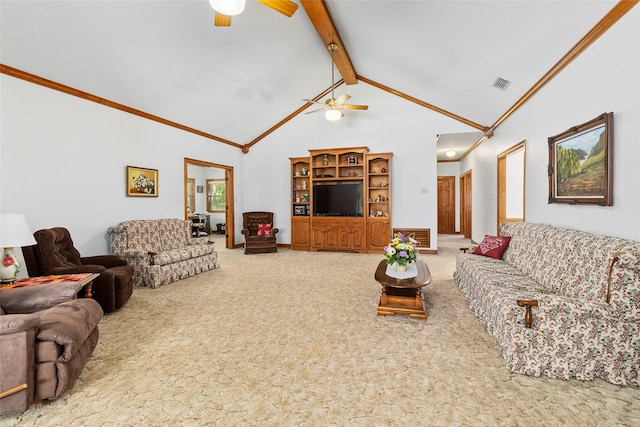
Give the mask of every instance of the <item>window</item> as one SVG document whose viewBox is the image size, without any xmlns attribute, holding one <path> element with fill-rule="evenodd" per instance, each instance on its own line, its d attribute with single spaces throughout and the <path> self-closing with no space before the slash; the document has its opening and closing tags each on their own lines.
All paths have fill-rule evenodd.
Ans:
<svg viewBox="0 0 640 427">
<path fill-rule="evenodd" d="M 226 211 L 226 183 L 224 179 L 206 179 L 207 197 L 207 212 L 222 212 Z"/>
</svg>

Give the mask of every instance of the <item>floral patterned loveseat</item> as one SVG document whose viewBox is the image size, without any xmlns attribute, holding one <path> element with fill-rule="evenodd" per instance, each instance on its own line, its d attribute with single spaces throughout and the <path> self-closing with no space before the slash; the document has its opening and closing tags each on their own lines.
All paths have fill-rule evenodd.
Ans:
<svg viewBox="0 0 640 427">
<path fill-rule="evenodd" d="M 191 234 L 191 221 L 178 219 L 160 219 L 156 220 L 134 220 L 122 222 L 108 229 L 111 240 L 111 253 L 125 258 L 134 269 L 133 281 L 136 286 L 145 286 L 154 288 L 219 267 L 217 253 L 212 243 L 204 239 L 193 238 Z"/>
<path fill-rule="evenodd" d="M 543 374 L 553 378 L 588 380 L 600 378 L 615 384 L 628 384 L 639 386 L 640 354 L 640 242 L 605 236 L 599 236 L 576 230 L 557 228 L 546 224 L 515 223 L 501 225 L 501 235 L 512 237 L 500 260 L 464 252 L 457 256 L 455 281 L 477 316 L 500 347 L 508 368 L 513 372 L 536 376 Z"/>
</svg>

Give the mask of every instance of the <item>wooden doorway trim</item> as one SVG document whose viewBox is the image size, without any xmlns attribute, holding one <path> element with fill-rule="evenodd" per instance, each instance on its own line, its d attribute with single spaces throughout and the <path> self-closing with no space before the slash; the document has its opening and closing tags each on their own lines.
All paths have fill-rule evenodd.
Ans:
<svg viewBox="0 0 640 427">
<path fill-rule="evenodd" d="M 234 223 L 234 182 L 233 167 L 190 158 L 184 158 L 184 202 L 185 210 L 184 214 L 186 220 L 188 217 L 188 213 L 186 210 L 187 201 L 186 203 L 187 194 L 188 166 L 191 165 L 207 167 L 211 167 L 224 170 L 225 174 L 226 187 L 225 190 L 226 199 L 225 228 L 226 232 L 225 239 L 226 248 L 231 249 L 235 247 L 235 237 L 234 232 L 235 228 Z"/>
<path fill-rule="evenodd" d="M 497 234 L 500 234 L 500 224 L 505 223 L 521 222 L 525 220 L 526 204 L 526 142 L 524 140 L 499 154 L 497 158 L 497 222 Z M 507 217 L 507 197 L 509 185 L 509 172 L 507 168 L 507 161 L 508 157 L 520 151 L 521 149 L 523 154 L 522 177 L 522 215 L 514 217 Z"/>
<path fill-rule="evenodd" d="M 437 180 L 438 184 L 437 206 L 438 224 L 437 230 L 438 234 L 455 234 L 456 230 L 456 226 L 455 222 L 456 216 L 456 194 L 455 196 L 456 186 L 455 184 L 456 176 L 438 176 Z"/>
<path fill-rule="evenodd" d="M 472 239 L 472 171 L 470 170 L 460 175 L 460 232 L 466 238 Z"/>
</svg>

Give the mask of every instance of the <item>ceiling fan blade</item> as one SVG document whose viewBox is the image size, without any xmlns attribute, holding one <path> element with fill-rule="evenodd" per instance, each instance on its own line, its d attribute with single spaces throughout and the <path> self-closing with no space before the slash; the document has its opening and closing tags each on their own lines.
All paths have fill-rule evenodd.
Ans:
<svg viewBox="0 0 640 427">
<path fill-rule="evenodd" d="M 289 0 L 256 0 L 259 2 L 288 17 L 291 17 L 296 11 L 299 5 Z"/>
<path fill-rule="evenodd" d="M 320 108 L 318 109 L 306 112 L 303 114 L 309 114 L 325 110 L 325 108 Z"/>
<path fill-rule="evenodd" d="M 321 105 L 325 105 L 325 102 L 322 102 L 309 99 L 301 99 L 306 102 L 313 103 Z"/>
<path fill-rule="evenodd" d="M 361 105 L 347 104 L 343 104 L 341 107 L 341 108 L 354 110 L 368 110 L 368 106 L 366 105 Z"/>
<path fill-rule="evenodd" d="M 215 16 L 214 21 L 215 26 L 231 26 L 231 16 L 227 15 L 224 15 L 217 12 L 215 12 Z"/>
<path fill-rule="evenodd" d="M 335 99 L 335 103 L 338 104 L 342 104 L 347 101 L 351 97 L 347 94 L 342 94 L 342 95 Z"/>
</svg>

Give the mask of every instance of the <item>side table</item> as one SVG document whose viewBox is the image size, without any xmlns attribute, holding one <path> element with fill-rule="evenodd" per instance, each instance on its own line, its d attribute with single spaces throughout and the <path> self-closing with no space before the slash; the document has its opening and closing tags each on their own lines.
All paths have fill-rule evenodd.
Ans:
<svg viewBox="0 0 640 427">
<path fill-rule="evenodd" d="M 375 278 L 382 286 L 382 291 L 377 312 L 378 316 L 391 316 L 395 314 L 407 315 L 413 318 L 418 318 L 426 321 L 426 311 L 424 306 L 424 302 L 422 288 L 431 283 L 431 278 L 429 270 L 425 262 L 419 261 L 416 262 L 417 276 L 413 278 L 403 279 L 394 278 L 386 275 L 387 261 L 382 259 L 377 268 L 375 274 Z"/>
<path fill-rule="evenodd" d="M 0 289 L 7 289 L 54 284 L 64 283 L 64 282 L 76 284 L 76 292 L 80 292 L 84 287 L 84 295 L 87 299 L 92 297 L 92 281 L 100 275 L 97 273 L 79 273 L 77 274 L 71 274 L 55 275 L 31 277 L 19 279 L 17 282 L 10 284 L 1 286 Z"/>
</svg>

